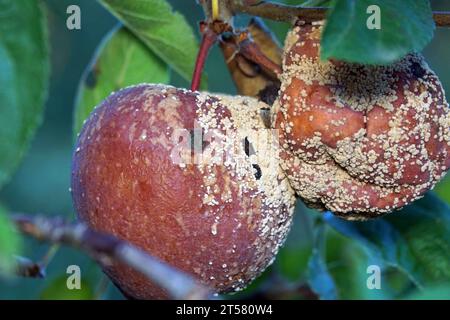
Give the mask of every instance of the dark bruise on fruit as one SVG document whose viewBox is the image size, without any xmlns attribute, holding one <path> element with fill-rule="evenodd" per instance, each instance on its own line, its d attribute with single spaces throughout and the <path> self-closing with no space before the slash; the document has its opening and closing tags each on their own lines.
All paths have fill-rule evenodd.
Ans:
<svg viewBox="0 0 450 320">
<path fill-rule="evenodd" d="M 295 196 L 272 153 L 279 151 L 270 130 L 265 130 L 259 112 L 268 106 L 250 98 L 217 96 L 164 86 L 144 84 L 124 89 L 113 94 L 94 110 L 80 134 L 73 159 L 72 186 L 74 203 L 79 218 L 93 228 L 127 240 L 166 262 L 193 275 L 219 292 L 237 291 L 243 288 L 272 262 L 289 229 Z M 215 134 L 232 136 L 234 141 L 248 139 L 256 154 L 246 154 L 242 143 L 227 145 L 213 140 L 203 145 L 205 164 L 175 163 L 173 149 L 180 145 L 172 138 L 175 130 L 184 129 L 188 132 L 198 131 L 206 133 L 214 130 Z M 115 265 L 104 270 L 127 295 L 138 299 L 167 298 L 165 293 L 136 272 L 121 265 Z M 211 160 L 219 154 L 215 151 L 235 147 L 236 154 L 221 165 Z M 183 152 L 183 158 L 192 160 L 192 152 Z"/>
<path fill-rule="evenodd" d="M 280 143 L 283 149 L 283 166 L 296 192 L 310 205 L 329 210 L 348 219 L 363 219 L 380 215 L 402 207 L 420 197 L 444 176 L 450 165 L 450 113 L 440 81 L 430 69 L 420 54 L 414 53 L 408 55 L 393 65 L 385 66 L 367 66 L 336 61 L 320 61 L 320 40 L 323 22 L 308 24 L 298 22 L 286 39 L 282 81 L 279 98 L 275 103 L 276 113 L 273 126 L 280 129 Z"/>
</svg>

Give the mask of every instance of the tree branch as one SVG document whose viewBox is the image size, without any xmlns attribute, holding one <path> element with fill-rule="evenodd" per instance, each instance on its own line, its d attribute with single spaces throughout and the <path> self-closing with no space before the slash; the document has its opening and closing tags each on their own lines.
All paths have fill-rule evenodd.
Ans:
<svg viewBox="0 0 450 320">
<path fill-rule="evenodd" d="M 109 265 L 114 261 L 122 263 L 138 271 L 144 275 L 155 284 L 166 290 L 172 299 L 208 299 L 212 297 L 212 293 L 209 289 L 198 283 L 192 276 L 180 271 L 149 255 L 142 250 L 124 241 L 122 241 L 110 235 L 104 234 L 92 230 L 82 223 L 70 224 L 59 218 L 49 218 L 38 216 L 12 215 L 12 218 L 16 225 L 19 231 L 38 240 L 55 244 L 62 244 L 74 247 L 84 251 L 100 263 L 104 265 Z"/>
<path fill-rule="evenodd" d="M 257 16 L 271 20 L 289 22 L 289 23 L 294 22 L 298 17 L 306 22 L 322 20 L 326 17 L 327 8 L 307 8 L 298 6 L 286 5 L 281 3 L 253 0 L 227 0 L 229 10 L 235 14 L 245 14 L 253 16 Z"/>
<path fill-rule="evenodd" d="M 328 9 L 324 7 L 318 8 L 309 8 L 298 6 L 287 5 L 268 1 L 252 0 L 226 0 L 228 8 L 233 14 L 247 14 L 253 16 L 257 16 L 268 19 L 277 21 L 292 22 L 298 18 L 307 22 L 311 22 L 325 19 Z M 433 15 L 435 22 L 438 27 L 450 27 L 450 12 L 445 12 L 434 12 Z"/>
</svg>

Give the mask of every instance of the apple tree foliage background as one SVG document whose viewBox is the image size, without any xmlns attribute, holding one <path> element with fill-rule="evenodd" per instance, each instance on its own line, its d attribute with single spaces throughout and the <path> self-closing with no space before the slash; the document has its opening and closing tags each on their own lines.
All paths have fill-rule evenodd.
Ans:
<svg viewBox="0 0 450 320">
<path fill-rule="evenodd" d="M 10 212 L 37 213 L 75 218 L 69 191 L 71 158 L 74 139 L 82 123 L 94 106 L 111 92 L 125 86 L 142 82 L 168 83 L 181 87 L 188 87 L 198 47 L 197 23 L 204 17 L 201 8 L 192 0 L 98 0 L 0 0 L 0 298 L 15 299 L 117 299 L 122 297 L 95 263 L 83 254 L 69 248 L 60 248 L 48 266 L 46 279 L 22 279 L 11 275 L 16 253 L 38 261 L 48 250 L 48 246 L 18 235 L 7 217 Z M 318 297 L 324 299 L 379 299 L 450 298 L 450 175 L 421 200 L 394 214 L 369 222 L 347 222 L 334 217 L 329 213 L 322 215 L 306 208 L 299 202 L 296 209 L 295 222 L 286 244 L 271 267 L 246 290 L 233 297 L 244 298 L 248 297 L 299 299 Z M 323 56 L 364 63 L 388 63 L 412 50 L 423 51 L 430 65 L 440 77 L 445 88 L 450 92 L 450 29 L 434 29 L 428 0 L 353 0 L 319 1 L 284 0 L 289 4 L 331 5 L 332 9 L 323 40 Z M 206 66 L 208 91 L 235 93 L 234 87 L 219 50 L 214 48 Z M 382 32 L 373 33 L 364 28 L 366 18 L 365 7 L 377 3 L 382 9 Z M 80 265 L 82 272 L 82 290 L 69 291 L 66 287 L 66 270 L 69 265 Z M 67 30 L 66 25 L 66 7 L 76 3 L 81 9 L 81 30 Z M 381 290 L 369 290 L 366 285 L 368 265 L 380 265 L 382 272 Z M 288 26 L 284 24 L 267 22 L 282 43 Z M 450 1 L 430 1 L 433 10 L 450 10 Z M 244 25 L 249 18 L 238 18 L 238 24 Z"/>
</svg>

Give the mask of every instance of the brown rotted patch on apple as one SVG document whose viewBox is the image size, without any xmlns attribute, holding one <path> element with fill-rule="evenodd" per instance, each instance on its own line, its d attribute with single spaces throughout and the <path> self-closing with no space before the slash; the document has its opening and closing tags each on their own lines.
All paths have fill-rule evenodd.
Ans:
<svg viewBox="0 0 450 320">
<path fill-rule="evenodd" d="M 269 161 L 270 152 L 277 148 L 270 130 L 265 130 L 259 112 L 262 105 L 253 99 L 217 96 L 159 85 L 140 85 L 121 90 L 107 98 L 92 114 L 81 132 L 73 159 L 72 180 L 73 199 L 79 218 L 94 229 L 111 234 L 134 244 L 166 262 L 197 277 L 200 281 L 220 292 L 238 291 L 243 288 L 272 262 L 289 229 L 293 210 L 294 194 L 280 168 L 279 163 Z M 191 152 L 182 152 L 184 163 L 174 162 L 173 151 L 179 141 L 173 139 L 174 130 L 182 129 L 192 132 L 198 127 L 205 133 L 213 129 L 218 136 L 232 135 L 233 139 L 246 139 L 252 146 L 253 154 L 248 154 L 242 145 L 228 142 L 212 141 L 203 146 L 205 152 L 235 148 L 236 154 L 225 163 L 217 164 L 209 162 L 199 164 L 185 163 L 193 158 Z M 163 291 L 136 272 L 122 265 L 106 267 L 106 272 L 122 290 L 132 297 L 142 299 L 167 297 Z M 261 135 L 263 144 L 256 143 Z"/>
<path fill-rule="evenodd" d="M 436 184 L 449 169 L 449 132 L 450 114 L 444 92 L 438 78 L 430 69 L 420 54 L 414 53 L 389 66 L 367 66 L 336 61 L 321 61 L 319 57 L 320 49 L 320 35 L 324 23 L 311 24 L 297 23 L 286 39 L 280 94 L 275 106 L 274 126 L 280 129 L 282 145 L 287 155 L 283 165 L 297 193 L 308 202 L 321 202 L 324 207 L 344 215 L 358 211 L 363 218 L 370 212 L 384 213 L 403 206 L 416 199 Z M 315 179 L 326 185 L 310 187 L 310 184 L 316 184 Z M 319 177 L 320 170 L 328 171 Z"/>
</svg>

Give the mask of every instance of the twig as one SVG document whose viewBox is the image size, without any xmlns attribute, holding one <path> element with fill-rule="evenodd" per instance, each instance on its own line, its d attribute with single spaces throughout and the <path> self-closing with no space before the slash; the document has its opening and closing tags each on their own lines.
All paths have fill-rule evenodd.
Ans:
<svg viewBox="0 0 450 320">
<path fill-rule="evenodd" d="M 433 12 L 433 17 L 437 27 L 449 27 L 450 25 L 450 12 L 444 12 L 436 11 L 438 12 Z"/>
<path fill-rule="evenodd" d="M 105 274 L 102 274 L 102 275 L 97 286 L 94 295 L 94 299 L 92 300 L 102 300 L 103 298 L 106 294 L 108 290 L 110 282 L 108 278 Z"/>
<path fill-rule="evenodd" d="M 323 7 L 317 8 L 309 8 L 298 6 L 287 5 L 268 1 L 254 0 L 226 0 L 228 8 L 233 14 L 247 14 L 253 16 L 257 16 L 268 19 L 277 21 L 292 22 L 298 18 L 307 22 L 311 22 L 325 19 L 327 14 L 328 8 Z M 450 12 L 434 12 L 433 15 L 435 22 L 438 27 L 450 27 Z"/>
<path fill-rule="evenodd" d="M 18 276 L 30 278 L 44 278 L 46 275 L 46 271 L 45 266 L 39 263 L 34 262 L 27 258 L 26 257 L 16 256 L 15 259 L 16 261 L 15 266 L 16 264 L 15 274 Z"/>
<path fill-rule="evenodd" d="M 66 223 L 62 218 L 49 218 L 37 216 L 13 215 L 12 219 L 15 223 L 19 231 L 38 240 L 55 244 L 61 244 L 68 245 L 83 250 L 96 260 L 105 265 L 111 264 L 114 261 L 125 264 L 144 275 L 154 283 L 167 291 L 171 298 L 176 299 L 207 299 L 213 296 L 210 290 L 197 282 L 193 277 L 172 267 L 157 259 L 149 255 L 142 250 L 124 241 L 122 241 L 110 235 L 100 233 L 90 229 L 85 225 L 80 223 L 72 224 Z"/>
<path fill-rule="evenodd" d="M 16 266 L 15 275 L 23 277 L 32 278 L 45 278 L 46 274 L 46 270 L 48 265 L 55 255 L 59 248 L 59 245 L 53 244 L 47 251 L 43 257 L 41 258 L 39 262 L 35 262 L 26 257 L 18 256 L 15 257 Z"/>
<path fill-rule="evenodd" d="M 50 262 L 59 250 L 60 246 L 59 244 L 52 244 L 48 249 L 44 256 L 41 258 L 40 265 L 47 267 Z"/>
<path fill-rule="evenodd" d="M 325 18 L 327 12 L 327 8 L 308 8 L 264 1 L 252 1 L 228 0 L 228 9 L 235 14 L 241 13 L 242 14 L 247 14 L 253 16 L 257 16 L 271 20 L 288 22 L 292 22 L 298 18 L 299 18 L 307 22 L 322 20 Z"/>
<path fill-rule="evenodd" d="M 202 33 L 203 33 L 202 38 L 201 45 L 197 57 L 194 72 L 192 77 L 191 88 L 192 91 L 196 91 L 199 90 L 201 82 L 201 78 L 206 60 L 208 56 L 209 52 L 212 47 L 217 41 L 218 37 L 216 33 L 212 31 L 209 27 L 205 26 L 204 25 Z"/>
<path fill-rule="evenodd" d="M 270 105 L 274 102 L 272 98 L 275 98 L 278 93 L 279 85 L 278 76 L 281 72 L 282 50 L 271 31 L 266 27 L 262 19 L 254 17 L 250 21 L 246 29 L 237 32 L 235 31 L 221 36 L 219 43 L 228 68 L 239 94 L 247 96 L 256 97 Z"/>
<path fill-rule="evenodd" d="M 275 79 L 282 73 L 282 69 L 280 65 L 276 63 L 269 58 L 263 53 L 258 45 L 250 39 L 247 38 L 239 43 L 239 53 L 243 55 L 244 57 L 260 66 L 273 75 Z"/>
</svg>

